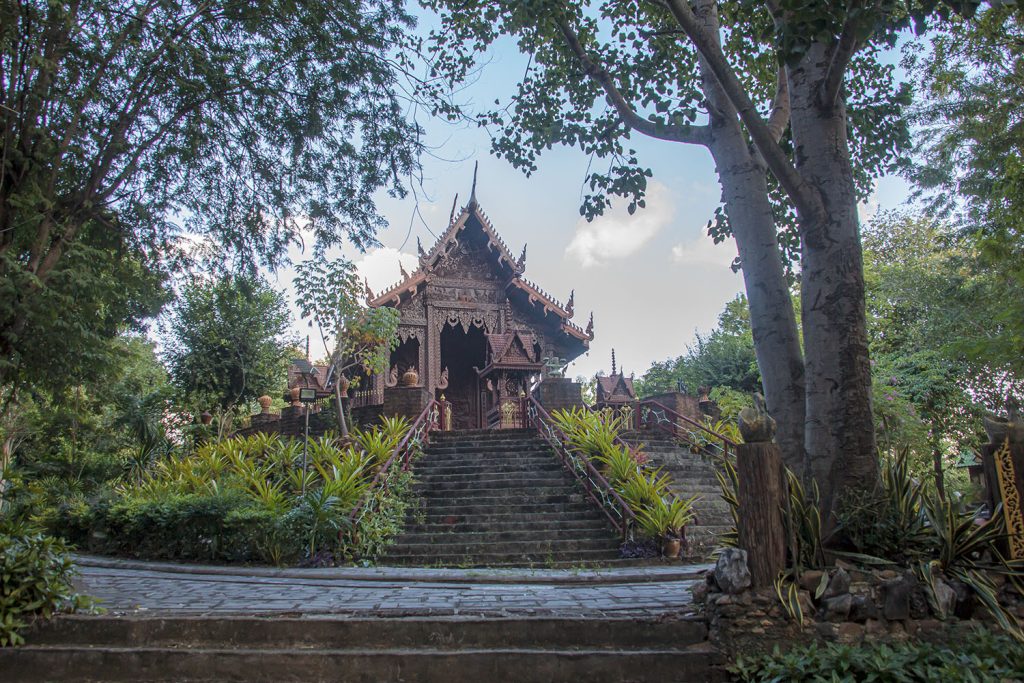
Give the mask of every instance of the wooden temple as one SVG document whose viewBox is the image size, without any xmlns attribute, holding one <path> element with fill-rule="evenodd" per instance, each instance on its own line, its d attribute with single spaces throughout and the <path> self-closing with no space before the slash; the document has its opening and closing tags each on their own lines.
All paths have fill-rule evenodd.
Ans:
<svg viewBox="0 0 1024 683">
<path fill-rule="evenodd" d="M 399 345 L 392 353 L 390 373 L 368 378 L 354 405 L 368 408 L 379 406 L 380 413 L 413 415 L 432 397 L 450 407 L 447 428 L 463 429 L 513 426 L 519 422 L 522 401 L 554 367 L 561 367 L 586 352 L 593 337 L 593 315 L 585 329 L 574 323 L 574 293 L 562 304 L 525 277 L 526 246 L 517 257 L 509 250 L 476 200 L 475 184 L 468 203 L 456 216 L 454 209 L 446 230 L 428 251 L 418 245 L 419 265 L 411 274 L 402 269 L 403 280 L 376 295 L 367 288 L 369 307 L 393 306 L 400 312 Z"/>
</svg>

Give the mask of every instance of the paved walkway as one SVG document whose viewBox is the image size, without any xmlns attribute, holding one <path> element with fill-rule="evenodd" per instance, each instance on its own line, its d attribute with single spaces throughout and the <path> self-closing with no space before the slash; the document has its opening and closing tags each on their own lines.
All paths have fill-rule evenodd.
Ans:
<svg viewBox="0 0 1024 683">
<path fill-rule="evenodd" d="M 434 616 L 438 615 L 527 616 L 653 616 L 688 611 L 690 603 L 690 588 L 707 565 L 596 570 L 556 570 L 360 568 L 306 569 L 235 568 L 141 562 L 79 556 L 79 590 L 96 598 L 111 613 L 251 614 L 272 613 L 367 616 Z"/>
</svg>

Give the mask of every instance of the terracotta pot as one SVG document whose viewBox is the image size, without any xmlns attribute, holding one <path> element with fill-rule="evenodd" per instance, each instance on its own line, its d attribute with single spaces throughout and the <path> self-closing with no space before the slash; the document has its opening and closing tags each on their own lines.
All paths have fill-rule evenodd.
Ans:
<svg viewBox="0 0 1024 683">
<path fill-rule="evenodd" d="M 680 556 L 681 550 L 681 540 L 677 538 L 665 537 L 662 547 L 662 552 L 664 557 L 670 559 L 676 559 Z"/>
<path fill-rule="evenodd" d="M 401 376 L 400 386 L 405 387 L 417 386 L 419 380 L 418 373 L 415 368 L 410 368 Z"/>
<path fill-rule="evenodd" d="M 300 391 L 300 387 L 296 386 L 290 390 L 291 402 L 293 406 L 302 406 L 300 399 L 299 401 Z"/>
<path fill-rule="evenodd" d="M 272 401 L 270 396 L 265 395 L 258 398 L 258 402 L 261 407 L 261 412 L 265 414 L 269 413 Z"/>
</svg>

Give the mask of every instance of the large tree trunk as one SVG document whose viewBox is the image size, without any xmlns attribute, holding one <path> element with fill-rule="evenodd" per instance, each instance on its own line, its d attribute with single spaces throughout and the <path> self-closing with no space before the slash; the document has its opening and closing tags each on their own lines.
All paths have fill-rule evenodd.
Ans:
<svg viewBox="0 0 1024 683">
<path fill-rule="evenodd" d="M 799 473 L 803 469 L 805 460 L 804 441 L 805 406 L 804 367 L 794 310 L 777 237 L 774 216 L 768 194 L 766 169 L 754 154 L 742 129 L 737 112 L 705 60 L 700 58 L 702 89 L 710 104 L 711 139 L 708 145 L 714 159 L 722 188 L 726 212 L 738 249 L 749 304 L 754 346 L 768 410 L 778 423 L 777 437 L 785 464 Z M 709 33 L 718 37 L 720 28 L 715 2 L 707 0 L 698 4 L 697 16 Z"/>
<path fill-rule="evenodd" d="M 788 69 L 791 103 L 791 126 L 794 142 L 796 167 L 802 178 L 818 192 L 825 210 L 822 220 L 802 224 L 801 296 L 805 354 L 806 415 L 805 444 L 808 458 L 806 474 L 812 476 L 821 489 L 823 511 L 833 511 L 839 492 L 876 486 L 879 474 L 872 415 L 871 382 L 865 312 L 865 291 L 856 194 L 848 145 L 845 106 L 841 96 L 833 103 L 821 103 L 822 86 L 829 62 L 824 46 L 815 44 L 799 64 Z"/>
</svg>

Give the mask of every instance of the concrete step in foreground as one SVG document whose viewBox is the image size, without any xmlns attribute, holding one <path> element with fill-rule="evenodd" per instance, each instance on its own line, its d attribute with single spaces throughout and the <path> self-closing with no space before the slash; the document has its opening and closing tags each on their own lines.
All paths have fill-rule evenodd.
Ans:
<svg viewBox="0 0 1024 683">
<path fill-rule="evenodd" d="M 696 618 L 520 618 L 494 619 L 450 617 L 386 619 L 219 617 L 71 617 L 62 617 L 29 634 L 26 647 L 0 649 L 0 669 L 4 681 L 300 681 L 444 683 L 517 681 L 521 683 L 655 681 L 723 681 L 714 651 L 707 644 L 704 624 Z"/>
</svg>

